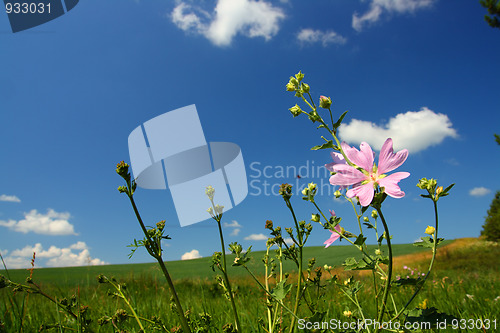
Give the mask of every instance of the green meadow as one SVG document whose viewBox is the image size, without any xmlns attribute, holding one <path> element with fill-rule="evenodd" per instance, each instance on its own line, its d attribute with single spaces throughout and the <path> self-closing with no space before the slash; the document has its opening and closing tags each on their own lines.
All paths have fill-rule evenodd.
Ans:
<svg viewBox="0 0 500 333">
<path fill-rule="evenodd" d="M 98 284 L 96 277 L 100 274 L 116 278 L 117 283 L 126 283 L 125 294 L 140 318 L 150 319 L 154 317 L 160 318 L 167 332 L 180 332 L 178 319 L 171 307 L 171 295 L 161 273 L 153 263 L 100 266 L 56 268 L 36 268 L 33 272 L 33 281 L 48 295 L 59 301 L 72 298 L 78 309 L 83 307 L 91 332 L 139 332 L 139 326 L 130 316 L 119 322 L 106 322 L 105 318 L 116 318 L 117 311 L 121 309 L 130 312 L 124 301 L 111 295 L 113 288 L 108 284 Z M 428 331 L 473 332 L 496 332 L 500 330 L 500 245 L 475 239 L 463 239 L 454 241 L 447 241 L 439 248 L 435 269 L 421 292 L 409 308 L 429 309 L 433 307 L 457 320 L 457 326 L 463 320 L 476 323 L 483 320 L 489 323 L 488 329 L 461 327 Z M 210 267 L 211 257 L 191 260 L 167 262 L 167 267 L 174 281 L 183 306 L 192 322 L 200 322 L 210 317 L 210 329 L 198 332 L 222 332 L 224 325 L 232 321 L 230 306 L 214 279 L 215 274 Z M 0 289 L 0 318 L 2 325 L 0 332 L 78 332 L 82 329 L 75 321 L 53 303 L 40 294 L 30 294 L 7 287 Z M 236 294 L 236 304 L 241 314 L 241 322 L 244 332 L 267 332 L 261 324 L 266 312 L 265 295 L 242 267 L 230 267 L 229 272 Z M 338 274 L 339 281 L 352 277 L 361 282 L 366 309 L 376 311 L 372 301 L 373 291 L 370 283 L 372 275 L 352 271 L 344 272 L 341 267 L 344 258 L 357 255 L 357 250 L 347 246 L 333 246 L 326 250 L 322 247 L 305 247 L 305 258 L 316 258 L 316 266 L 329 265 L 339 267 L 334 274 Z M 325 297 L 315 306 L 325 313 L 324 320 L 335 319 L 346 322 L 344 311 L 354 311 L 350 302 L 344 297 L 335 284 L 328 282 L 329 274 L 325 272 L 323 276 Z M 411 271 L 402 267 L 409 266 L 415 273 L 426 271 L 428 252 L 409 244 L 394 245 L 395 259 L 395 274 L 403 277 Z M 12 281 L 25 284 L 30 272 L 26 270 L 2 270 L 0 273 Z M 260 278 L 263 272 L 262 257 L 265 252 L 254 252 L 249 266 Z M 396 300 L 397 304 L 413 293 L 412 286 L 401 287 Z M 304 318 L 310 315 L 304 308 L 298 316 Z M 315 332 L 341 332 L 341 330 L 321 330 Z M 155 331 L 146 325 L 146 332 Z M 285 270 L 293 271 L 291 263 Z M 288 295 L 284 303 L 291 301 Z"/>
</svg>

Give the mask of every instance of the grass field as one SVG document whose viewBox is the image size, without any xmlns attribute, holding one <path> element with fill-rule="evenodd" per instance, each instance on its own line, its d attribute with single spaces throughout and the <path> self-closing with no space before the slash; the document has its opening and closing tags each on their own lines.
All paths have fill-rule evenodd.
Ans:
<svg viewBox="0 0 500 333">
<path fill-rule="evenodd" d="M 159 317 L 169 331 L 179 325 L 177 316 L 171 311 L 170 294 L 162 276 L 154 264 L 130 264 L 126 265 L 34 269 L 33 279 L 48 294 L 60 300 L 65 297 L 69 300 L 73 294 L 78 306 L 85 305 L 86 318 L 91 319 L 90 328 L 96 332 L 139 332 L 137 323 L 128 318 L 114 328 L 111 324 L 99 325 L 97 320 L 115 315 L 118 309 L 128 309 L 124 301 L 108 295 L 109 285 L 97 284 L 96 275 L 115 276 L 118 281 L 126 283 L 127 297 L 139 316 L 146 318 Z M 460 319 L 483 319 L 496 320 L 496 329 L 447 330 L 451 332 L 496 332 L 500 330 L 500 247 L 473 238 L 445 242 L 438 252 L 435 270 L 421 292 L 410 307 L 433 308 Z M 213 278 L 214 274 L 209 266 L 210 258 L 201 258 L 196 260 L 167 262 L 167 267 L 175 281 L 184 309 L 190 311 L 190 318 L 194 321 L 203 321 L 202 313 L 210 313 L 212 325 L 206 332 L 222 332 L 223 325 L 232 321 L 229 303 L 221 293 Z M 2 288 L 0 292 L 0 318 L 5 332 L 37 332 L 42 325 L 57 324 L 50 332 L 76 332 L 80 329 L 73 320 L 57 309 L 56 305 L 40 295 L 15 292 L 10 288 Z M 266 310 L 264 294 L 242 268 L 230 268 L 230 276 L 236 291 L 236 300 L 245 332 L 265 332 L 258 321 L 264 318 Z M 407 265 L 416 271 L 425 271 L 431 251 L 424 251 L 411 245 L 395 245 L 395 274 L 403 276 L 410 273 L 402 267 Z M 325 284 L 326 297 L 316 304 L 318 311 L 326 312 L 324 318 L 344 320 L 343 311 L 355 310 L 335 285 Z M 355 248 L 337 245 L 326 250 L 321 247 L 305 248 L 305 258 L 316 257 L 317 266 L 330 265 L 340 266 L 345 257 L 357 255 Z M 340 268 L 335 271 L 342 280 L 352 275 L 363 284 L 364 306 L 370 313 L 373 291 L 369 285 L 372 275 L 344 271 Z M 8 270 L 10 280 L 22 283 L 29 274 L 26 270 Z M 398 305 L 411 294 L 413 287 L 402 287 L 395 300 Z M 261 272 L 261 262 L 262 252 L 254 252 L 251 267 L 256 272 Z M 304 307 L 299 314 L 303 317 L 310 315 Z M 8 274 L 4 271 L 0 271 L 3 276 Z"/>
</svg>

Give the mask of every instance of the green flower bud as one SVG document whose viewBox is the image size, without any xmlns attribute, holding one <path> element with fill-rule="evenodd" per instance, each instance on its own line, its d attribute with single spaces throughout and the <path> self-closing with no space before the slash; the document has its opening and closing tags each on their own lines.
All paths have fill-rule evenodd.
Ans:
<svg viewBox="0 0 500 333">
<path fill-rule="evenodd" d="M 320 220 L 320 215 L 318 214 L 312 214 L 311 221 L 315 222 L 319 222 Z"/>
<path fill-rule="evenodd" d="M 295 117 L 299 116 L 299 115 L 304 112 L 299 108 L 301 107 L 296 104 L 296 105 L 289 109 L 289 110 L 292 114 Z"/>
<path fill-rule="evenodd" d="M 369 218 L 365 216 L 366 217 L 363 217 L 364 222 L 369 222 Z"/>
<path fill-rule="evenodd" d="M 279 193 L 285 200 L 289 199 L 292 195 L 292 185 L 285 183 L 280 186 Z"/>
<path fill-rule="evenodd" d="M 129 165 L 123 161 L 122 161 L 117 164 L 116 172 L 122 177 L 127 180 L 128 179 L 130 179 L 130 175 L 128 171 L 129 167 Z"/>
<path fill-rule="evenodd" d="M 304 93 L 308 93 L 310 90 L 310 86 L 308 84 L 304 83 L 302 83 L 302 87 L 301 85 L 302 90 Z"/>
<path fill-rule="evenodd" d="M 296 87 L 295 85 L 290 82 L 286 84 L 286 90 L 289 91 L 295 91 Z"/>
<path fill-rule="evenodd" d="M 299 81 L 295 78 L 294 77 L 290 77 L 289 82 L 289 83 L 294 85 L 296 88 L 299 84 Z"/>
<path fill-rule="evenodd" d="M 309 119 L 313 122 L 315 122 L 321 119 L 321 118 L 318 113 L 314 110 L 309 113 Z"/>
<path fill-rule="evenodd" d="M 296 74 L 295 77 L 299 82 L 304 78 L 304 74 L 299 71 L 300 72 Z"/>
<path fill-rule="evenodd" d="M 271 230 L 273 230 L 273 222 L 270 220 L 266 220 L 265 228 Z"/>
<path fill-rule="evenodd" d="M 342 195 L 340 191 L 338 190 L 334 192 L 335 197 L 338 198 Z"/>
<path fill-rule="evenodd" d="M 326 109 L 330 108 L 332 101 L 330 97 L 322 96 L 320 96 L 320 104 L 319 102 L 320 107 Z"/>
<path fill-rule="evenodd" d="M 378 216 L 378 212 L 375 210 L 374 209 L 371 213 L 372 218 L 376 219 Z"/>
<path fill-rule="evenodd" d="M 122 193 L 127 193 L 128 189 L 127 191 L 127 187 L 123 186 L 119 186 L 118 189 L 119 192 Z"/>
</svg>

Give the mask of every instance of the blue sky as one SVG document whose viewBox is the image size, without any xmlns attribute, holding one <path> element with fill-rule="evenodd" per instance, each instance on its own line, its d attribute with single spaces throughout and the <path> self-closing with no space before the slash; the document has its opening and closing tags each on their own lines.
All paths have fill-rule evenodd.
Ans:
<svg viewBox="0 0 500 333">
<path fill-rule="evenodd" d="M 490 28 L 483 20 L 485 11 L 477 1 L 455 1 L 452 7 L 443 0 L 285 1 L 216 0 L 212 1 L 87 1 L 81 2 L 70 12 L 55 20 L 23 32 L 11 33 L 7 15 L 0 15 L 0 110 L 0 250 L 9 268 L 28 267 L 33 250 L 37 252 L 38 267 L 151 261 L 143 249 L 128 261 L 128 245 L 142 234 L 126 197 L 115 190 L 122 182 L 114 167 L 121 160 L 129 160 L 127 138 L 133 129 L 156 116 L 187 105 L 196 104 L 207 141 L 233 142 L 241 147 L 250 185 L 248 198 L 224 215 L 226 240 L 263 250 L 266 219 L 284 227 L 293 223 L 281 197 L 264 193 L 264 180 L 271 186 L 287 182 L 303 186 L 312 180 L 325 186 L 317 201 L 324 211 L 334 209 L 347 230 L 357 230 L 351 206 L 328 195 L 328 174 L 312 175 L 312 170 L 330 162 L 329 151 L 309 151 L 312 146 L 322 143 L 322 132 L 304 117 L 293 118 L 288 109 L 299 101 L 284 90 L 289 77 L 301 69 L 314 97 L 331 96 L 335 114 L 350 110 L 339 135 L 352 145 L 365 141 L 378 150 L 386 137 L 392 137 L 397 149 L 409 148 L 409 158 L 397 171 L 408 171 L 412 175 L 399 183 L 407 195 L 402 199 L 387 198 L 384 210 L 396 243 L 407 243 L 422 236 L 426 226 L 432 223 L 432 203 L 418 197 L 421 192 L 415 185 L 421 177 L 436 178 L 441 185 L 457 183 L 450 196 L 441 201 L 440 235 L 445 238 L 478 237 L 494 192 L 500 188 L 500 149 L 492 135 L 500 132 L 498 93 L 500 30 Z M 166 260 L 210 255 L 221 248 L 214 220 L 209 220 L 181 229 L 169 191 L 138 189 L 135 198 L 149 226 L 165 218 L 171 239 L 165 245 Z M 300 218 L 308 220 L 314 208 L 297 196 L 292 200 Z M 329 236 L 329 232 L 316 227 L 308 243 L 319 247 Z M 300 169 L 300 181 L 294 172 L 279 173 L 285 167 Z M 335 255 L 335 246 L 325 249 Z"/>
</svg>

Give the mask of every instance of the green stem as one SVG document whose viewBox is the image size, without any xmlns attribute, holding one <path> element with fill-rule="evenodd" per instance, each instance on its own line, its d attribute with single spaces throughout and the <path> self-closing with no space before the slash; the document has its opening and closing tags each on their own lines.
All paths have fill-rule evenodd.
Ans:
<svg viewBox="0 0 500 333">
<path fill-rule="evenodd" d="M 400 311 L 396 313 L 395 317 L 391 320 L 394 320 L 398 318 L 403 312 L 409 306 L 421 289 L 429 276 L 433 266 L 435 259 L 437 251 L 438 229 L 438 215 L 437 200 L 433 200 L 435 217 L 435 225 L 434 242 L 434 246 L 432 250 L 433 252 L 432 256 L 427 273 L 422 281 L 417 287 L 414 293 L 407 303 L 405 305 Z"/>
<path fill-rule="evenodd" d="M 144 224 L 134 200 L 132 194 L 128 194 L 130 200 L 135 213 L 136 217 L 139 222 L 145 236 L 148 242 L 146 248 L 151 256 L 153 256 L 157 261 L 167 281 L 167 283 L 171 291 L 181 323 L 182 330 L 187 333 L 191 333 L 191 330 L 188 324 L 177 293 L 174 286 L 173 282 L 164 263 L 162 259 L 161 249 L 157 247 L 156 243 L 152 241 L 150 237 Z M 129 193 L 131 193 L 131 189 L 129 185 Z"/>
<path fill-rule="evenodd" d="M 238 314 L 235 303 L 233 295 L 233 292 L 230 283 L 227 272 L 226 257 L 224 241 L 222 229 L 220 221 L 220 220 L 221 215 L 217 220 L 218 225 L 221 244 L 222 249 L 223 269 L 223 275 L 227 286 L 231 304 L 235 319 L 236 329 L 236 331 L 241 333 L 242 332 L 241 327 L 239 320 Z"/>
<path fill-rule="evenodd" d="M 299 252 L 298 265 L 298 276 L 297 289 L 296 293 L 295 302 L 292 320 L 289 333 L 293 333 L 295 329 L 295 323 L 297 316 L 298 309 L 301 295 L 302 277 L 303 245 L 302 232 L 299 226 L 292 206 L 289 199 L 285 199 L 286 204 L 292 214 L 297 232 L 298 240 L 297 244 Z"/>
<path fill-rule="evenodd" d="M 302 269 L 303 251 L 302 245 L 299 245 L 298 250 L 299 248 L 299 265 L 298 269 L 299 271 L 298 278 L 296 295 L 294 308 L 293 312 L 294 316 L 293 315 L 292 320 L 290 328 L 290 333 L 294 332 L 295 328 L 295 321 L 297 317 L 297 314 L 301 296 L 302 273 Z"/>
<path fill-rule="evenodd" d="M 275 298 L 273 296 L 271 292 L 266 290 L 265 286 L 260 282 L 254 274 L 250 271 L 246 265 L 242 265 L 256 282 L 266 293 L 267 294 L 277 301 L 281 306 L 282 307 L 290 313 L 295 319 L 300 319 L 294 314 L 295 313 L 286 306 L 284 304 L 282 301 L 283 300 L 278 300 Z"/>
<path fill-rule="evenodd" d="M 145 332 L 144 328 L 137 314 L 132 306 L 121 290 L 121 286 L 117 285 L 112 281 L 108 279 L 108 282 L 119 292 L 120 296 L 125 302 L 131 311 L 134 317 L 138 323 L 142 331 Z"/>
<path fill-rule="evenodd" d="M 267 246 L 266 254 L 265 269 L 265 287 L 267 292 L 269 292 L 269 274 L 268 270 L 269 266 L 269 252 L 270 248 L 271 247 Z M 266 297 L 267 312 L 268 322 L 268 329 L 269 329 L 268 333 L 272 333 L 273 331 L 272 316 L 270 302 L 269 298 Z"/>
<path fill-rule="evenodd" d="M 377 322 L 381 322 L 383 318 L 384 314 L 389 293 L 390 285 L 392 277 L 393 263 L 393 256 L 389 230 L 386 222 L 380 207 L 375 207 L 380 217 L 384 227 L 385 233 L 385 237 L 387 242 L 389 255 L 388 273 L 386 277 L 386 283 L 384 289 L 384 293 L 382 299 L 381 310 L 378 316 Z M 375 331 L 375 333 L 379 332 L 380 326 Z"/>
</svg>

